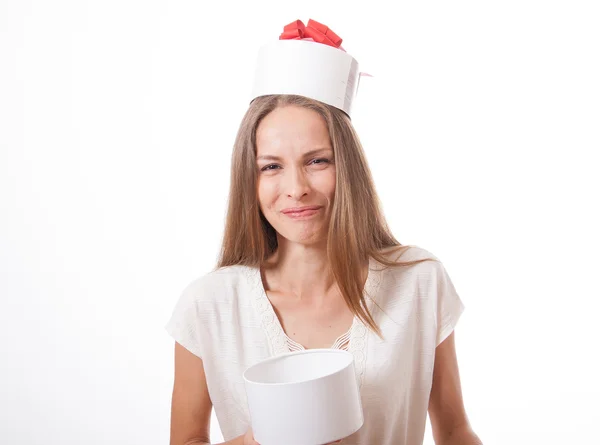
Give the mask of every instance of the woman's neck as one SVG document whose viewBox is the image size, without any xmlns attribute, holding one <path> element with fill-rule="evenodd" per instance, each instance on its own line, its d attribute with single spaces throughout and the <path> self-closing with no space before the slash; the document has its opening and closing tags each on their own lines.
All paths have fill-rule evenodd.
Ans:
<svg viewBox="0 0 600 445">
<path fill-rule="evenodd" d="M 322 299 L 336 290 L 336 284 L 329 263 L 326 250 L 326 243 L 319 245 L 306 245 L 295 243 L 281 242 L 276 251 L 269 259 L 265 267 L 265 272 L 269 287 L 284 290 L 290 293 L 299 299 Z"/>
</svg>

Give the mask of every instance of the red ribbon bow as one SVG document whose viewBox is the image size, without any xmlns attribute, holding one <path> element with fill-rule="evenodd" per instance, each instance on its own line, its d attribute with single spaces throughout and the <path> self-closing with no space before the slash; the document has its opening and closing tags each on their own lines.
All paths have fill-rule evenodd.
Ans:
<svg viewBox="0 0 600 445">
<path fill-rule="evenodd" d="M 310 18 L 306 27 L 301 20 L 297 20 L 285 26 L 283 32 L 278 39 L 283 40 L 288 40 L 292 39 L 299 40 L 305 38 L 311 38 L 316 42 L 325 44 L 337 48 L 339 48 L 343 40 L 329 28 L 327 26 L 313 20 Z"/>
</svg>

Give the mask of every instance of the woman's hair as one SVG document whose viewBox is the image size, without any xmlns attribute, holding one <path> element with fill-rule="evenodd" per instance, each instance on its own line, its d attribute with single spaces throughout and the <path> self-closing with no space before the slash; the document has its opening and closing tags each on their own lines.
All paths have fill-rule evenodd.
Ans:
<svg viewBox="0 0 600 445">
<path fill-rule="evenodd" d="M 232 157 L 229 201 L 221 251 L 217 268 L 235 265 L 260 267 L 277 248 L 277 238 L 275 230 L 260 211 L 257 191 L 256 140 L 257 127 L 263 118 L 278 107 L 297 106 L 315 111 L 323 118 L 327 126 L 334 153 L 336 172 L 335 191 L 327 239 L 327 252 L 329 263 L 339 289 L 352 312 L 375 332 L 382 335 L 367 306 L 363 295 L 364 287 L 364 266 L 370 257 L 389 267 L 412 265 L 429 259 L 401 262 L 389 259 L 382 249 L 395 248 L 401 253 L 410 247 L 401 245 L 393 236 L 384 217 L 369 168 L 360 142 L 348 116 L 339 109 L 309 98 L 293 95 L 271 95 L 256 98 L 245 113 L 235 140 Z"/>
</svg>

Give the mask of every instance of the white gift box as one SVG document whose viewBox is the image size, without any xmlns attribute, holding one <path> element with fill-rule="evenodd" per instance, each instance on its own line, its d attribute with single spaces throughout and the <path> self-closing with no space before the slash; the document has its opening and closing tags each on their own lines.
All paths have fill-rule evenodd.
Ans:
<svg viewBox="0 0 600 445">
<path fill-rule="evenodd" d="M 255 440 L 262 445 L 321 445 L 347 437 L 360 429 L 364 420 L 359 390 L 354 367 L 353 355 L 347 351 L 334 349 L 313 349 L 289 353 L 267 359 L 248 368 L 243 375 L 245 384 L 252 427 Z"/>
</svg>

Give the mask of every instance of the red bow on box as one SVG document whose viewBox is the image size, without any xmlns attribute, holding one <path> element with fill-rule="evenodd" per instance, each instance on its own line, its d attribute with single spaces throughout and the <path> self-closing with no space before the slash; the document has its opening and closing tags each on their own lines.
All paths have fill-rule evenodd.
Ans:
<svg viewBox="0 0 600 445">
<path fill-rule="evenodd" d="M 301 20 L 297 20 L 285 26 L 283 32 L 279 38 L 281 40 L 311 38 L 316 42 L 325 44 L 337 48 L 339 48 L 342 42 L 342 39 L 326 26 L 309 18 L 308 24 L 305 26 Z"/>
</svg>

